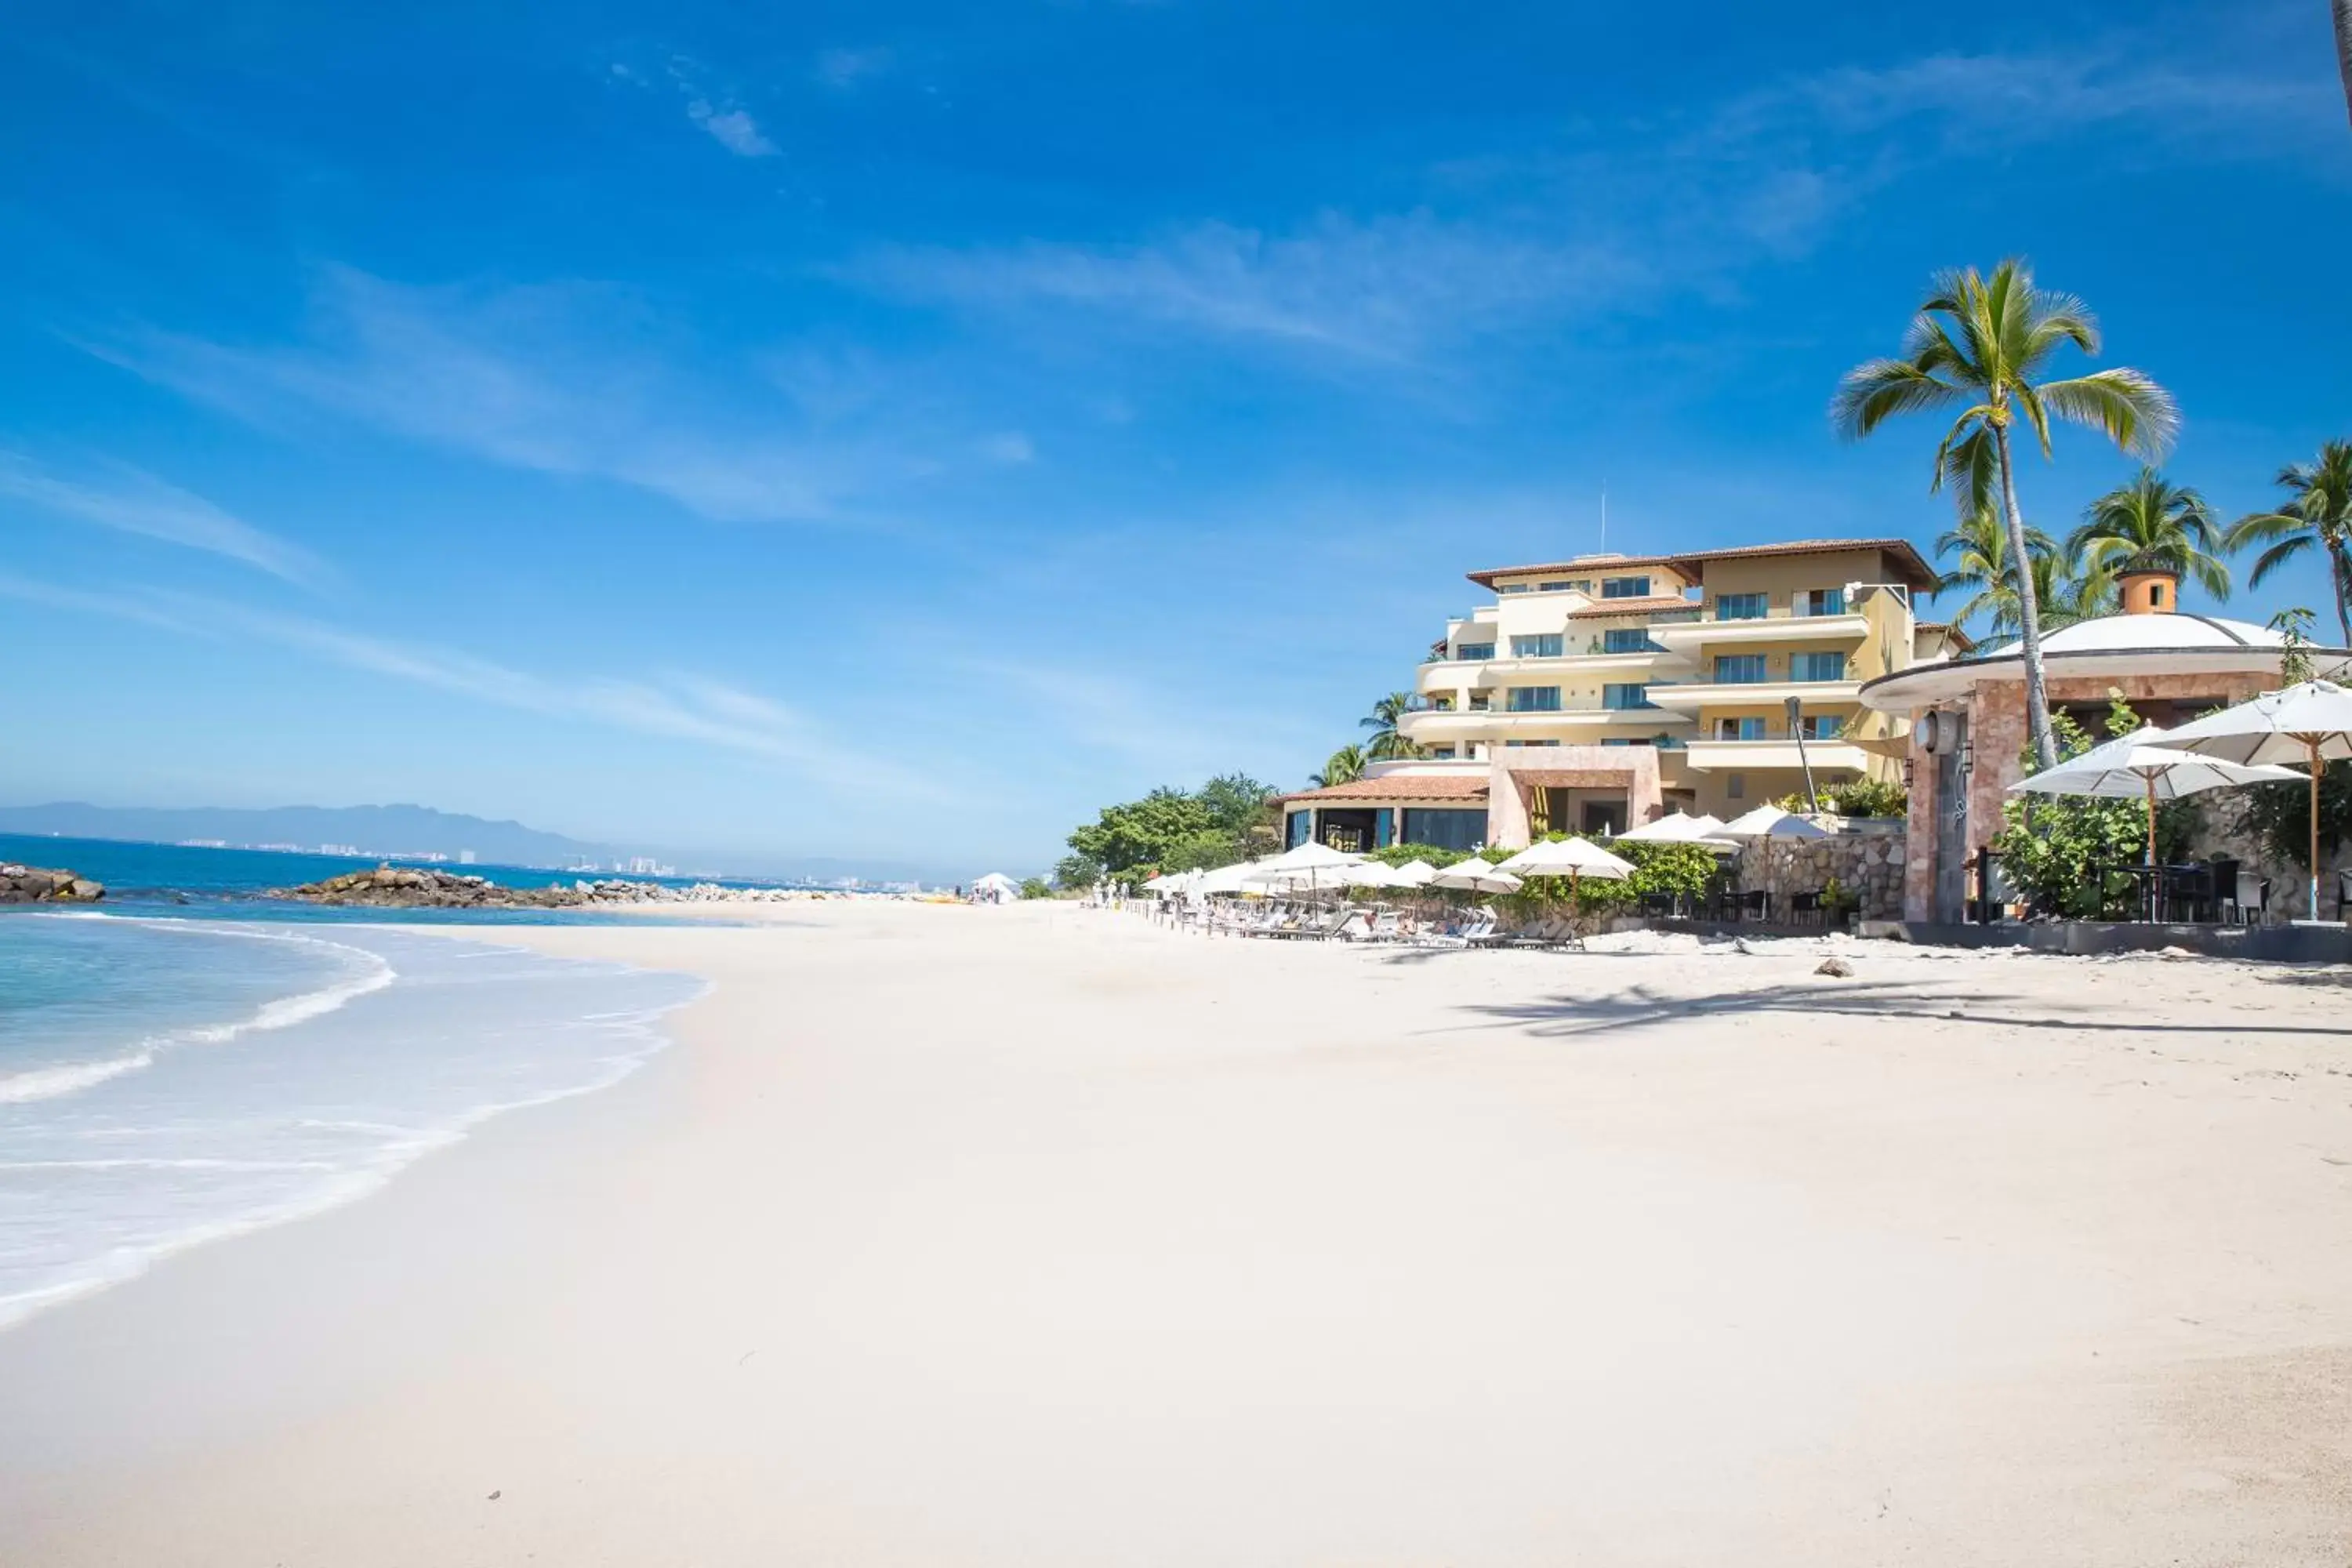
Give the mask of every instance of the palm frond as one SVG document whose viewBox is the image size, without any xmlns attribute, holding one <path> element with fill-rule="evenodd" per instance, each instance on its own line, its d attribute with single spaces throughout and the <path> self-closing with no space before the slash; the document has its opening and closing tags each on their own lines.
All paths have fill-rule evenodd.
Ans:
<svg viewBox="0 0 2352 1568">
<path fill-rule="evenodd" d="M 2039 395 L 2051 413 L 2072 423 L 2101 430 L 2123 450 L 2151 458 L 2161 456 L 2178 434 L 2180 415 L 2169 393 L 2137 368 L 2119 367 L 2070 379 L 2048 383 L 2039 388 Z"/>
<path fill-rule="evenodd" d="M 1884 420 L 1895 415 L 1947 406 L 1963 395 L 1961 389 L 1906 360 L 1882 359 L 1867 363 L 1846 374 L 1832 401 L 1831 416 L 1832 426 L 1844 439 L 1858 439 L 1872 433 Z"/>
</svg>

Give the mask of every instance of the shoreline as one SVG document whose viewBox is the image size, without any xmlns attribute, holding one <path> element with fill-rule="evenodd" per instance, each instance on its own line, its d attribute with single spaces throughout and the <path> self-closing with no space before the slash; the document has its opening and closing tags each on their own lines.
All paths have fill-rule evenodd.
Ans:
<svg viewBox="0 0 2352 1568">
<path fill-rule="evenodd" d="M 355 1204 L 173 1258 L 135 1280 L 0 1334 L 0 1554 L 13 1563 L 589 1562 L 1097 1563 L 1150 1552 L 1228 1563 L 1754 1559 L 1769 1563 L 2033 1561 L 2061 1538 L 2084 1561 L 2329 1562 L 2352 1513 L 2332 1446 L 2352 1442 L 2352 1261 L 2311 1242 L 2352 1224 L 2352 1090 L 2338 1068 L 2347 976 L 2222 964 L 1859 952 L 1852 982 L 1812 977 L 1817 953 L 1434 954 L 1201 941 L 1099 910 L 838 905 L 814 918 L 725 925 L 441 928 L 460 939 L 699 973 L 711 988 L 666 1016 L 675 1045 L 606 1090 L 499 1116 Z"/>
</svg>

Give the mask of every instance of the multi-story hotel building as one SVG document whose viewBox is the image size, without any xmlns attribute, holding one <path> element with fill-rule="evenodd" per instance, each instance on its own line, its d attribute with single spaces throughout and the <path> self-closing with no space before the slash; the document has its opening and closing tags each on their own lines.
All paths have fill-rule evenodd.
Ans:
<svg viewBox="0 0 2352 1568">
<path fill-rule="evenodd" d="M 1903 540 L 1826 540 L 1671 554 L 1603 555 L 1469 574 L 1494 598 L 1448 624 L 1418 671 L 1416 710 L 1400 729 L 1425 755 L 1376 764 L 1352 784 L 1286 797 L 1287 837 L 1360 849 L 1393 842 L 1522 845 L 1547 830 L 1617 831 L 1677 808 L 1727 817 L 1803 787 L 1808 764 L 1816 786 L 1900 771 L 1892 719 L 1857 703 L 1861 683 L 1967 647 L 1954 628 L 1916 618 L 1916 597 L 1932 587 L 1937 574 Z"/>
</svg>

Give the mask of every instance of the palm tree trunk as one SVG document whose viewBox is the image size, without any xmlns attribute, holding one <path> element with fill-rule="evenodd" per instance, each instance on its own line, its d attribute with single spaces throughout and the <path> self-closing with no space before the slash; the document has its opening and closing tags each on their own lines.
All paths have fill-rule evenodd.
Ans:
<svg viewBox="0 0 2352 1568">
<path fill-rule="evenodd" d="M 2021 643 L 2025 675 L 2027 712 L 2031 739 L 2040 770 L 2056 766 L 2058 759 L 2049 715 L 2041 645 L 2039 611 L 2024 525 L 2015 494 L 2011 449 L 2006 424 L 1993 426 L 2011 553 L 2015 563 Z M 2352 0 L 2337 0 L 2340 5 L 2352 5 Z"/>
<path fill-rule="evenodd" d="M 2343 647 L 2352 649 L 2352 548 L 2339 547 L 2331 552 L 2331 564 Z M 2352 0 L 2338 0 L 2340 13 L 2345 6 L 2352 5 Z"/>
<path fill-rule="evenodd" d="M 2347 100 L 2347 117 L 2352 117 L 2352 0 L 2331 0 L 2339 73 L 2343 82 Z"/>
</svg>

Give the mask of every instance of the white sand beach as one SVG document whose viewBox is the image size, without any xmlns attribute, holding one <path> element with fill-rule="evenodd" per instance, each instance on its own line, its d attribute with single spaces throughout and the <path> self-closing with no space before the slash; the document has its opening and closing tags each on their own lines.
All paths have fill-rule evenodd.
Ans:
<svg viewBox="0 0 2352 1568">
<path fill-rule="evenodd" d="M 716 989 L 669 1019 L 677 1044 L 617 1088 L 502 1117 L 343 1209 L 180 1254 L 131 1282 L 0 1333 L 0 1563 L 47 1565 L 1043 1564 L 2344 1564 L 2352 1510 L 2352 974 L 2142 958 L 2101 962 L 1852 946 L 1852 979 L 1817 977 L 1814 944 L 1633 954 L 1420 952 L 1205 940 L 1075 907 L 836 903 L 776 909 L 751 926 L 470 929 L 468 936 L 698 973 Z"/>
</svg>

